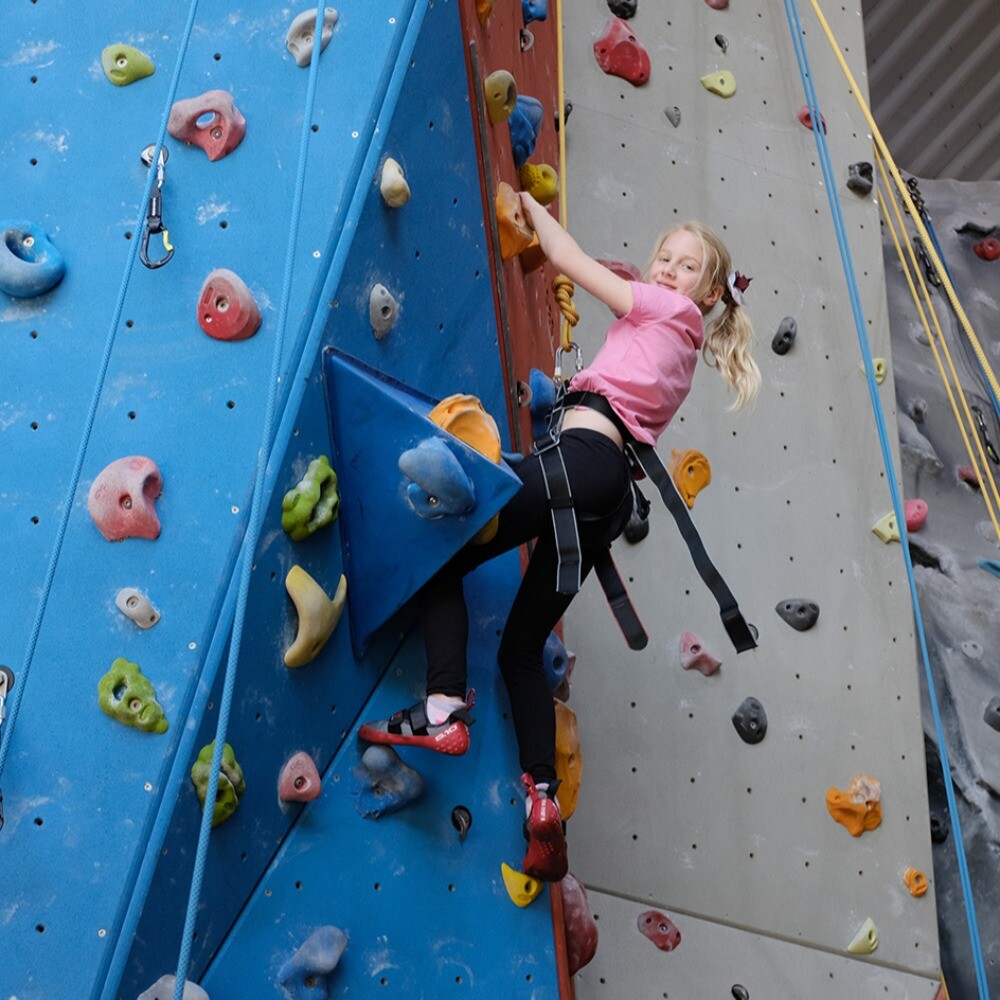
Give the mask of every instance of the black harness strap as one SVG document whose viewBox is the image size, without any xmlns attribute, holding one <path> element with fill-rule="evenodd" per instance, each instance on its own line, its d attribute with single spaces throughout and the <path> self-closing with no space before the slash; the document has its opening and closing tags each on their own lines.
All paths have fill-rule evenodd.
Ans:
<svg viewBox="0 0 1000 1000">
<path fill-rule="evenodd" d="M 610 547 L 602 550 L 595 559 L 594 568 L 612 611 L 629 647 L 634 650 L 644 649 L 648 643 L 648 636 L 632 604 L 623 582 L 611 555 Z"/>
<path fill-rule="evenodd" d="M 756 648 L 756 640 L 741 612 L 734 596 L 708 555 L 686 506 L 677 491 L 672 479 L 653 446 L 636 442 L 608 401 L 601 395 L 589 392 L 572 392 L 565 395 L 562 406 L 585 406 L 602 414 L 614 423 L 625 443 L 627 453 L 656 485 L 665 504 L 675 520 L 698 572 L 718 603 L 723 624 L 738 653 Z M 618 583 L 624 593 L 624 588 L 619 576 Z M 633 618 L 636 613 L 630 608 Z"/>
</svg>

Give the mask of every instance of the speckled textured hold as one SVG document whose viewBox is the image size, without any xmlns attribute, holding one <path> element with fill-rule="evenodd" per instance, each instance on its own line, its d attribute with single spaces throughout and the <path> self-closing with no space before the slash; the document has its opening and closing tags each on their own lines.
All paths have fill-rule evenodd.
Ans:
<svg viewBox="0 0 1000 1000">
<path fill-rule="evenodd" d="M 567 873 L 560 885 L 563 904 L 563 917 L 569 975 L 573 976 L 593 959 L 598 946 L 598 928 L 591 909 L 585 888 L 572 873 Z"/>
<path fill-rule="evenodd" d="M 605 73 L 622 78 L 636 86 L 641 86 L 649 80 L 651 69 L 650 57 L 627 23 L 620 17 L 608 21 L 602 33 L 593 46 L 598 64 Z"/>
<path fill-rule="evenodd" d="M 127 538 L 141 538 L 153 540 L 160 536 L 160 524 L 154 504 L 163 487 L 163 479 L 155 462 L 146 456 L 127 456 L 109 463 L 95 479 L 88 492 L 88 511 L 101 533 L 110 541 L 121 541 Z"/>
<path fill-rule="evenodd" d="M 637 923 L 639 931 L 651 941 L 656 947 L 665 952 L 673 951 L 681 942 L 681 933 L 672 920 L 659 910 L 646 910 L 638 916 Z"/>
<path fill-rule="evenodd" d="M 195 145 L 204 150 L 210 161 L 216 161 L 228 155 L 240 145 L 246 133 L 246 120 L 235 106 L 233 95 L 223 90 L 210 90 L 196 97 L 175 102 L 171 110 L 168 122 L 168 133 L 188 145 Z"/>
</svg>

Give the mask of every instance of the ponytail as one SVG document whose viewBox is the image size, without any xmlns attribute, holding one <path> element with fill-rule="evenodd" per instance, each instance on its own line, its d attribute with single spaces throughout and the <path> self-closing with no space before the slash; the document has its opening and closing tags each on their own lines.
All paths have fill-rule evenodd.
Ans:
<svg viewBox="0 0 1000 1000">
<path fill-rule="evenodd" d="M 723 296 L 724 312 L 709 325 L 702 349 L 703 356 L 707 363 L 717 368 L 727 386 L 736 392 L 736 399 L 729 409 L 740 409 L 753 406 L 761 384 L 761 373 L 750 352 L 754 337 L 754 331 L 744 309 L 735 301 L 727 288 Z"/>
</svg>

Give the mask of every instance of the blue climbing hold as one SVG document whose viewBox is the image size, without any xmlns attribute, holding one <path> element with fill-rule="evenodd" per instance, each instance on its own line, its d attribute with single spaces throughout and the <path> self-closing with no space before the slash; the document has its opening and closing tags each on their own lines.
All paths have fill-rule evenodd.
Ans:
<svg viewBox="0 0 1000 1000">
<path fill-rule="evenodd" d="M 523 22 L 526 27 L 531 21 L 538 20 L 546 20 L 548 12 L 547 0 L 521 0 Z"/>
<path fill-rule="evenodd" d="M 59 283 L 65 272 L 65 263 L 61 253 L 57 250 L 41 227 L 31 222 L 6 221 L 0 223 L 0 235 L 2 239 L 0 246 L 0 290 L 16 298 L 29 298 L 45 293 Z"/>
<path fill-rule="evenodd" d="M 292 957 L 285 962 L 279 971 L 280 982 L 292 1000 L 329 1000 L 329 978 L 337 966 L 347 944 L 347 937 L 338 927 L 328 925 L 317 928 L 305 941 Z"/>
<path fill-rule="evenodd" d="M 543 650 L 543 667 L 550 690 L 555 691 L 563 682 L 566 676 L 569 657 L 565 645 L 554 630 L 548 637 Z"/>
<path fill-rule="evenodd" d="M 543 116 L 542 103 L 535 98 L 524 95 L 518 95 L 515 108 L 508 121 L 511 138 L 514 165 L 518 170 L 527 161 L 534 151 Z"/>
<path fill-rule="evenodd" d="M 556 388 L 554 380 L 549 376 L 537 368 L 532 368 L 529 377 L 529 384 L 531 395 L 529 408 L 532 424 L 532 432 L 536 441 L 546 433 L 548 427 L 549 415 L 555 404 L 556 396 Z"/>
<path fill-rule="evenodd" d="M 414 511 L 421 517 L 432 520 L 448 515 L 461 515 L 470 513 L 475 508 L 475 493 L 473 483 L 462 467 L 455 454 L 445 441 L 439 438 L 428 438 L 400 455 L 398 466 L 401 472 L 412 481 L 407 487 L 407 499 Z"/>
<path fill-rule="evenodd" d="M 403 808 L 416 799 L 423 791 L 424 783 L 420 774 L 405 764 L 390 746 L 371 745 L 362 755 L 360 764 L 354 773 L 355 781 L 354 797 L 356 810 L 365 818 L 377 819 Z"/>
</svg>

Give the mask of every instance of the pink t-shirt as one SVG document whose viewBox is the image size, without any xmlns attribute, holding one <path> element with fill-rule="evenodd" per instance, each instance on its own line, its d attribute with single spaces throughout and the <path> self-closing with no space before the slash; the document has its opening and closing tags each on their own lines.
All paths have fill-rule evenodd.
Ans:
<svg viewBox="0 0 1000 1000">
<path fill-rule="evenodd" d="M 637 441 L 654 445 L 690 391 L 703 333 L 702 315 L 696 305 L 687 297 L 660 286 L 630 281 L 634 297 L 633 307 L 629 313 L 612 324 L 602 346 L 589 366 L 573 377 L 571 389 L 598 393 L 606 397 Z"/>
</svg>

